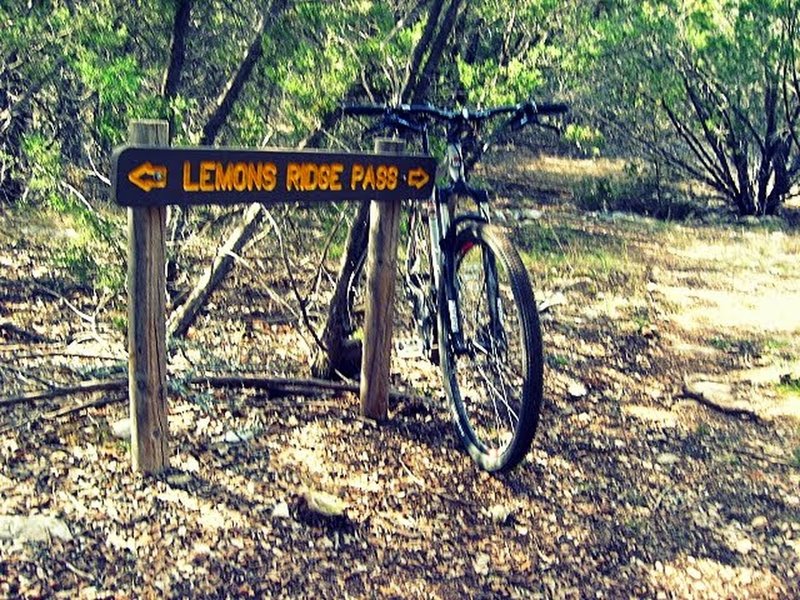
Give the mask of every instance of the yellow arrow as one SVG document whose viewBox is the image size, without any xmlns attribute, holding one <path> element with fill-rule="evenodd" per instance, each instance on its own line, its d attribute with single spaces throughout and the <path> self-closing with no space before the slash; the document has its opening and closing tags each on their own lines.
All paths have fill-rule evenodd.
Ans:
<svg viewBox="0 0 800 600">
<path fill-rule="evenodd" d="M 421 189 L 430 181 L 430 176 L 423 168 L 419 167 L 409 171 L 407 181 L 409 186 Z"/>
<path fill-rule="evenodd" d="M 134 168 L 128 175 L 129 181 L 147 193 L 153 189 L 161 189 L 166 187 L 167 183 L 167 166 L 153 165 L 148 161 Z"/>
</svg>

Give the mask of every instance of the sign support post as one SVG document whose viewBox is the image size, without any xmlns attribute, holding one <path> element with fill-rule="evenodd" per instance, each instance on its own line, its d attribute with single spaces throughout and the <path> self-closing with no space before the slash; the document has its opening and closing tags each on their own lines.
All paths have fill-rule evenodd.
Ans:
<svg viewBox="0 0 800 600">
<path fill-rule="evenodd" d="M 393 308 L 397 267 L 397 253 L 401 202 L 373 200 L 370 207 L 369 240 L 366 266 L 367 286 L 360 386 L 361 416 L 383 422 L 388 416 L 389 381 L 391 356 Z M 379 154 L 402 154 L 404 147 L 403 140 L 377 139 L 375 143 L 375 152 Z"/>
<path fill-rule="evenodd" d="M 128 305 L 129 393 L 131 428 L 131 453 L 133 470 L 155 475 L 169 467 L 166 379 L 166 311 L 165 248 L 166 206 L 140 206 L 128 208 Z M 140 121 L 132 121 L 129 128 L 129 144 L 149 146 L 165 146 L 169 144 L 169 127 L 167 121 Z"/>
<path fill-rule="evenodd" d="M 116 149 L 112 158 L 112 196 L 119 205 L 129 207 L 128 296 L 129 388 L 133 470 L 155 474 L 169 467 L 166 379 L 165 244 L 166 212 L 167 205 L 189 206 L 215 204 L 354 201 L 371 200 L 371 211 L 367 270 L 368 286 L 360 394 L 362 415 L 380 421 L 387 418 L 393 308 L 401 200 L 428 200 L 433 192 L 437 161 L 429 156 L 404 155 L 402 140 L 376 140 L 374 155 L 302 150 L 194 147 L 170 147 L 167 121 L 134 121 L 129 128 L 129 144 Z"/>
</svg>

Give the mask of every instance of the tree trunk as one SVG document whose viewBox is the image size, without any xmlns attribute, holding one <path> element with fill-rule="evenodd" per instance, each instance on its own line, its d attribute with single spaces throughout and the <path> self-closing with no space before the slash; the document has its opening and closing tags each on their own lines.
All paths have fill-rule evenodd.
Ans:
<svg viewBox="0 0 800 600">
<path fill-rule="evenodd" d="M 428 99 L 428 93 L 431 86 L 435 81 L 446 45 L 453 31 L 458 13 L 462 0 L 452 0 L 447 12 L 444 17 L 440 28 L 434 40 L 427 60 L 421 74 L 411 95 L 411 103 L 414 104 L 423 102 Z"/>
<path fill-rule="evenodd" d="M 354 340 L 348 340 L 350 323 L 348 317 L 352 310 L 350 303 L 350 283 L 362 261 L 367 248 L 369 212 L 370 203 L 366 201 L 359 205 L 354 221 L 348 233 L 345 253 L 342 259 L 333 296 L 330 302 L 326 325 L 321 339 L 326 347 L 324 352 L 318 353 L 312 366 L 312 372 L 315 377 L 327 379 L 334 377 L 337 372 L 347 377 L 355 376 L 360 370 L 361 344 Z"/>
<path fill-rule="evenodd" d="M 183 305 L 173 311 L 168 320 L 167 329 L 168 337 L 179 337 L 184 335 L 207 299 L 224 278 L 232 267 L 235 257 L 258 230 L 263 214 L 261 204 L 254 203 L 249 206 L 241 224 L 233 231 L 225 242 L 219 249 L 216 257 L 197 282 Z M 203 129 L 200 144 L 209 146 L 215 142 L 220 130 L 227 120 L 244 86 L 251 76 L 259 59 L 263 55 L 262 38 L 268 25 L 274 23 L 286 8 L 288 0 L 277 0 L 270 9 L 269 14 L 264 14 L 253 39 L 239 66 L 220 94 L 213 112 Z M 167 74 L 165 78 L 165 92 L 168 88 L 168 81 L 179 76 Z M 183 15 L 176 14 L 176 27 Z"/>
<path fill-rule="evenodd" d="M 186 301 L 170 315 L 167 325 L 168 337 L 179 337 L 184 335 L 202 307 L 208 298 L 225 277 L 232 266 L 235 258 L 257 230 L 263 217 L 262 205 L 255 203 L 250 205 L 239 227 L 233 231 L 222 247 L 218 249 L 217 255 L 198 281 Z"/>
<path fill-rule="evenodd" d="M 174 139 L 176 126 L 175 115 L 171 103 L 178 96 L 186 53 L 186 37 L 188 32 L 193 0 L 179 0 L 175 11 L 170 46 L 170 60 L 164 75 L 164 79 L 161 92 L 168 105 L 168 114 L 170 137 Z M 176 240 L 182 237 L 186 224 L 186 214 L 187 208 L 172 206 L 168 212 L 168 229 L 170 233 L 170 244 L 174 249 Z M 170 295 L 174 299 L 175 284 L 178 272 L 176 252 L 172 252 L 167 258 L 166 274 L 167 288 Z"/>
<path fill-rule="evenodd" d="M 352 332 L 348 331 L 347 315 L 353 313 L 353 307 L 349 306 L 351 299 L 348 293 L 349 283 L 366 252 L 368 235 L 369 213 L 368 203 L 362 203 L 349 232 L 346 251 L 340 268 L 334 293 L 329 306 L 328 317 L 323 335 L 326 351 L 318 354 L 312 367 L 315 376 L 329 378 L 337 372 L 347 376 L 357 374 L 360 367 L 361 349 L 360 341 L 346 339 Z M 446 44 L 454 29 L 459 8 L 462 0 L 453 0 L 440 24 L 439 17 L 444 4 L 444 0 L 435 0 L 431 6 L 423 35 L 414 51 L 410 64 L 411 72 L 402 96 L 415 104 L 426 100 L 431 81 L 437 73 Z M 420 69 L 427 52 L 427 60 L 419 76 L 414 77 Z"/>
<path fill-rule="evenodd" d="M 444 0 L 434 0 L 428 12 L 428 18 L 422 36 L 414 50 L 412 57 L 407 67 L 406 78 L 403 91 L 401 95 L 403 99 L 407 99 L 411 98 L 413 90 L 415 90 L 419 81 L 417 76 L 422 67 L 422 62 L 436 31 L 440 14 L 444 4 Z"/>
</svg>

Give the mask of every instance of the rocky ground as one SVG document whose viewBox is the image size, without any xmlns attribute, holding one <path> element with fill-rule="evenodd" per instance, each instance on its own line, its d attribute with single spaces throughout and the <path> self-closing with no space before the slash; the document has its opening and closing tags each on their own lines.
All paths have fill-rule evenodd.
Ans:
<svg viewBox="0 0 800 600">
<path fill-rule="evenodd" d="M 195 370 L 254 371 L 280 376 L 308 376 L 307 338 L 275 295 L 282 288 L 274 250 L 263 242 L 249 247 L 247 262 L 215 295 L 186 339 L 172 354 L 172 392 L 170 398 L 171 471 L 151 479 L 131 474 L 128 442 L 118 423 L 127 415 L 123 388 L 0 407 L 0 597 L 262 597 L 779 598 L 800 597 L 800 266 L 800 234 L 786 223 L 668 223 L 622 214 L 586 214 L 550 195 L 517 211 L 516 190 L 501 188 L 498 206 L 530 268 L 539 299 L 551 305 L 543 315 L 547 358 L 546 403 L 532 452 L 516 471 L 496 478 L 478 471 L 457 444 L 435 370 L 420 358 L 399 314 L 392 383 L 410 396 L 392 404 L 390 421 L 380 427 L 359 418 L 357 398 L 349 394 L 312 397 L 183 384 L 178 374 Z M 72 234 L 58 224 L 2 208 L 0 228 L 0 397 L 92 379 L 117 379 L 125 348 L 120 326 L 125 297 L 105 298 L 48 266 L 53 247 Z M 534 162 L 515 159 L 519 178 Z M 103 405 L 66 412 L 89 400 Z"/>
</svg>

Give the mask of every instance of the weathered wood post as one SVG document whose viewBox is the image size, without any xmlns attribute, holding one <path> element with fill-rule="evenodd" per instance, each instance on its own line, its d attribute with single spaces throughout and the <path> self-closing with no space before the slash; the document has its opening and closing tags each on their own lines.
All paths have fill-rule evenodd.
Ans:
<svg viewBox="0 0 800 600">
<path fill-rule="evenodd" d="M 397 265 L 397 252 L 401 206 L 399 201 L 384 201 L 372 200 L 370 210 L 369 240 L 366 270 L 367 282 L 363 348 L 360 388 L 361 412 L 363 416 L 380 421 L 385 420 L 388 414 L 389 380 L 391 357 L 393 306 Z M 402 154 L 405 145 L 402 140 L 376 139 L 374 152 L 385 154 Z"/>
<path fill-rule="evenodd" d="M 166 206 L 146 206 L 128 208 L 128 307 L 129 389 L 131 432 L 131 453 L 133 470 L 151 474 L 160 472 L 169 466 L 166 378 L 166 353 L 165 300 L 166 292 L 165 269 L 165 242 Z M 129 129 L 129 144 L 134 145 L 169 146 L 169 127 L 167 121 L 138 120 L 131 123 Z"/>
</svg>

